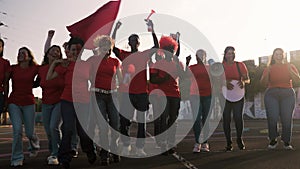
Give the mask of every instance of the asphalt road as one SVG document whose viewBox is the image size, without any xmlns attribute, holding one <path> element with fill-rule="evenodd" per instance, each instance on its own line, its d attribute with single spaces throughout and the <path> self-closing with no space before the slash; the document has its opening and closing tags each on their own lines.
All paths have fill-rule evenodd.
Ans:
<svg viewBox="0 0 300 169">
<path fill-rule="evenodd" d="M 268 143 L 267 134 L 267 125 L 266 120 L 246 120 L 245 122 L 244 141 L 246 146 L 246 150 L 238 150 L 237 146 L 234 141 L 234 151 L 225 153 L 224 148 L 226 144 L 223 132 L 221 127 L 222 123 L 221 122 L 209 141 L 212 152 L 193 154 L 192 150 L 194 143 L 194 138 L 191 131 L 177 146 L 177 154 L 165 156 L 163 155 L 159 155 L 147 158 L 127 158 L 123 157 L 119 163 L 113 163 L 108 166 L 100 166 L 99 157 L 95 164 L 91 165 L 87 162 L 85 154 L 80 151 L 79 153 L 79 157 L 72 160 L 71 167 L 73 169 L 84 169 L 88 168 L 92 169 L 97 168 L 118 169 L 116 168 L 125 169 L 188 169 L 186 168 L 194 169 L 198 168 L 211 169 L 300 169 L 300 120 L 294 120 L 292 143 L 294 150 L 289 151 L 283 149 L 283 144 L 281 141 L 275 150 L 268 150 L 267 147 Z M 46 159 L 49 154 L 47 148 L 47 142 L 43 127 L 43 126 L 37 124 L 37 132 L 41 140 L 41 149 L 37 157 L 33 158 L 29 158 L 26 151 L 27 139 L 24 137 L 24 151 L 26 154 L 24 165 L 22 168 L 27 169 L 37 168 L 38 169 L 57 168 L 52 166 L 47 166 Z M 12 135 L 12 129 L 10 125 L 4 126 L 0 126 L 0 169 L 9 168 L 10 162 Z M 147 129 L 151 134 L 152 127 L 150 123 Z M 234 128 L 232 129 L 233 136 L 235 136 Z"/>
</svg>

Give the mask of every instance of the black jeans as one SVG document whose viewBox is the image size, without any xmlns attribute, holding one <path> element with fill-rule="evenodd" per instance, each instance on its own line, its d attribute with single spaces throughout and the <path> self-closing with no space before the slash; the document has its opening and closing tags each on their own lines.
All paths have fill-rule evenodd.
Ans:
<svg viewBox="0 0 300 169">
<path fill-rule="evenodd" d="M 230 126 L 231 122 L 231 112 L 233 112 L 233 118 L 235 122 L 236 131 L 237 135 L 236 133 L 238 139 L 242 137 L 243 130 L 244 126 L 243 116 L 244 98 L 239 101 L 235 102 L 231 102 L 227 100 L 226 100 L 224 109 L 223 114 L 223 125 L 224 133 L 226 138 L 227 144 L 231 144 L 232 143 L 231 134 L 231 128 Z"/>
<path fill-rule="evenodd" d="M 180 100 L 182 99 L 175 97 L 171 97 L 167 96 L 166 102 L 166 106 L 161 117 L 161 131 L 162 133 L 168 130 L 166 134 L 163 134 L 161 138 L 163 143 L 162 142 L 162 146 L 167 146 L 170 148 L 174 146 L 175 146 L 176 138 L 176 133 L 177 125 L 176 121 L 179 113 L 180 104 Z M 160 98 L 159 101 L 163 102 L 162 98 L 161 100 Z"/>
<path fill-rule="evenodd" d="M 77 133 L 80 139 L 80 142 L 82 151 L 88 154 L 94 152 L 94 149 L 93 140 L 89 138 L 84 129 L 81 125 L 87 125 L 83 122 L 86 121 L 88 116 L 87 116 L 89 105 L 90 104 L 76 103 L 70 102 L 65 100 L 61 100 L 61 111 L 63 124 L 62 125 L 62 138 L 58 154 L 58 159 L 60 163 L 70 163 L 72 158 L 71 151 L 71 140 L 72 138 L 74 125 L 76 125 Z M 78 111 L 77 113 L 75 112 Z M 78 114 L 79 116 L 76 115 Z"/>
<path fill-rule="evenodd" d="M 121 142 L 122 140 L 124 146 L 129 146 L 130 144 L 130 130 L 131 120 L 133 117 L 135 108 L 137 110 L 138 130 L 137 134 L 137 138 L 145 138 L 146 136 L 146 111 L 148 110 L 149 106 L 148 94 L 147 93 L 139 94 L 134 94 L 122 93 L 121 99 L 120 110 L 120 122 Z M 145 143 L 145 139 L 137 139 L 136 146 L 138 148 L 143 148 Z"/>
</svg>

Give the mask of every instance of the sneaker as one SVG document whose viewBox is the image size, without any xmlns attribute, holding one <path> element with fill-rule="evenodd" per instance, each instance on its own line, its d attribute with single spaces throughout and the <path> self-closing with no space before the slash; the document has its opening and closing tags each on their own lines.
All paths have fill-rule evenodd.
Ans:
<svg viewBox="0 0 300 169">
<path fill-rule="evenodd" d="M 47 158 L 48 164 L 49 165 L 59 165 L 59 162 L 56 156 L 50 156 Z"/>
<path fill-rule="evenodd" d="M 147 155 L 145 152 L 143 148 L 137 148 L 136 152 L 137 156 L 142 157 L 148 156 Z"/>
<path fill-rule="evenodd" d="M 226 153 L 227 152 L 229 152 L 233 151 L 233 148 L 231 144 L 228 144 L 225 148 Z"/>
<path fill-rule="evenodd" d="M 124 146 L 122 150 L 122 155 L 125 156 L 129 156 L 130 154 L 131 148 L 130 144 L 129 146 Z"/>
<path fill-rule="evenodd" d="M 200 153 L 201 149 L 201 144 L 197 143 L 196 142 L 193 149 L 193 153 Z"/>
<path fill-rule="evenodd" d="M 237 141 L 237 144 L 240 150 L 245 150 L 245 146 L 243 141 L 242 138 L 239 138 L 235 141 Z"/>
<path fill-rule="evenodd" d="M 293 150 L 293 147 L 288 143 L 284 143 L 284 149 L 287 150 Z"/>
<path fill-rule="evenodd" d="M 202 143 L 201 150 L 203 152 L 209 152 L 210 151 L 209 148 L 209 144 L 208 143 L 204 143 L 203 145 Z"/>
<path fill-rule="evenodd" d="M 12 162 L 11 163 L 11 167 L 19 167 L 23 166 L 23 162 L 21 159 L 20 161 Z"/>
<path fill-rule="evenodd" d="M 34 139 L 36 140 L 30 140 L 30 142 L 31 146 L 35 149 L 40 149 L 40 144 L 39 139 Z"/>
<path fill-rule="evenodd" d="M 71 150 L 71 154 L 73 158 L 78 158 L 78 151 L 76 149 L 72 149 L 74 150 Z"/>
<path fill-rule="evenodd" d="M 38 151 L 34 150 L 32 150 L 31 152 L 30 150 L 29 157 L 32 158 L 33 158 L 37 156 L 38 155 Z"/>
<path fill-rule="evenodd" d="M 276 139 L 272 139 L 269 144 L 268 147 L 268 149 L 275 149 L 277 146 L 277 140 Z"/>
</svg>

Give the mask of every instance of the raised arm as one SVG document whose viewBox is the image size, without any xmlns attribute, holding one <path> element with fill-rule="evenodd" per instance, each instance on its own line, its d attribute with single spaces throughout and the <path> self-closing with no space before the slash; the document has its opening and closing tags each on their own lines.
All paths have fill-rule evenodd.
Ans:
<svg viewBox="0 0 300 169">
<path fill-rule="evenodd" d="M 44 47 L 44 53 L 46 53 L 48 49 L 49 49 L 51 45 L 52 39 L 55 33 L 55 30 L 50 30 L 49 29 L 48 34 Z"/>
<path fill-rule="evenodd" d="M 147 25 L 151 27 L 153 40 L 154 44 L 154 46 L 152 48 L 158 49 L 159 47 L 159 43 L 156 35 L 154 29 L 154 25 L 152 21 L 153 20 L 148 20 Z"/>
<path fill-rule="evenodd" d="M 180 34 L 178 31 L 176 34 L 177 39 L 176 40 L 178 44 L 178 47 L 176 52 L 176 56 L 179 57 L 180 53 L 180 42 L 179 37 L 180 39 Z"/>
<path fill-rule="evenodd" d="M 121 27 L 122 24 L 119 20 L 116 24 L 116 25 L 113 31 L 112 38 L 114 41 L 116 38 L 116 34 L 118 29 Z"/>
<path fill-rule="evenodd" d="M 116 24 L 116 25 L 113 31 L 112 38 L 115 42 L 117 30 L 121 27 L 122 24 L 119 20 Z M 117 47 L 116 48 L 114 44 L 113 48 L 113 52 L 117 57 L 120 55 L 120 51 Z"/>
</svg>

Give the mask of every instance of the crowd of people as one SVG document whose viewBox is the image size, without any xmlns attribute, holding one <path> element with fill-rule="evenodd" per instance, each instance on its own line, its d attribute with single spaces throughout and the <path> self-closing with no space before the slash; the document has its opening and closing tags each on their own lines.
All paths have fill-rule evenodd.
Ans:
<svg viewBox="0 0 300 169">
<path fill-rule="evenodd" d="M 243 92 L 245 85 L 250 82 L 247 68 L 244 63 L 235 61 L 235 48 L 231 46 L 225 47 L 222 65 L 224 71 L 220 76 L 216 76 L 210 72 L 212 65 L 208 64 L 206 49 L 198 49 L 195 55 L 196 64 L 190 66 L 191 56 L 186 57 L 186 66 L 180 61 L 180 46 L 179 33 L 174 36 L 163 36 L 158 40 L 155 33 L 153 24 L 150 19 L 147 23 L 151 28 L 154 46 L 144 51 L 139 51 L 140 40 L 137 34 L 130 35 L 128 39 L 129 51 L 123 50 L 115 46 L 114 42 L 118 30 L 122 25 L 118 21 L 111 37 L 104 35 L 97 37 L 94 41 L 94 55 L 85 60 L 81 59 L 81 53 L 84 48 L 84 41 L 78 37 L 72 37 L 63 46 L 67 58 L 63 58 L 61 47 L 57 45 L 50 45 L 54 33 L 53 29 L 49 31 L 44 50 L 45 54 L 41 66 L 37 63 L 30 49 L 22 46 L 18 51 L 17 64 L 11 66 L 9 61 L 3 58 L 4 50 L 4 41 L 0 38 L 0 104 L 1 112 L 8 112 L 13 128 L 13 137 L 11 163 L 12 167 L 22 166 L 24 159 L 22 136 L 24 123 L 26 137 L 29 141 L 28 151 L 30 157 L 36 157 L 40 147 L 39 139 L 35 131 L 35 104 L 32 89 L 40 86 L 42 90 L 42 107 L 43 123 L 48 139 L 49 156 L 47 160 L 49 165 L 58 165 L 63 168 L 70 168 L 71 160 L 79 154 L 77 150 L 78 138 L 80 141 L 81 149 L 86 155 L 89 163 L 93 164 L 97 159 L 96 147 L 101 146 L 99 153 L 102 165 L 107 166 L 112 162 L 119 162 L 122 156 L 129 156 L 131 152 L 131 144 L 130 129 L 134 113 L 136 109 L 137 132 L 135 145 L 137 157 L 146 157 L 145 145 L 146 131 L 146 116 L 150 104 L 152 104 L 154 117 L 154 133 L 156 145 L 164 156 L 176 152 L 176 138 L 177 122 L 182 94 L 179 82 L 188 81 L 189 94 L 193 117 L 193 130 L 195 138 L 195 142 L 192 153 L 210 152 L 209 139 L 209 114 L 213 100 L 212 96 L 214 91 L 224 91 L 222 108 L 223 112 L 223 126 L 226 142 L 225 151 L 233 151 L 230 122 L 233 113 L 236 131 L 236 142 L 240 150 L 247 149 L 243 140 L 244 123 L 243 118 L 244 97 Z M 280 48 L 275 48 L 270 63 L 266 68 L 261 78 L 261 83 L 267 86 L 264 103 L 266 108 L 270 143 L 267 148 L 272 149 L 276 148 L 280 135 L 277 126 L 280 117 L 282 125 L 281 139 L 284 143 L 284 148 L 290 150 L 294 149 L 291 144 L 292 120 L 296 97 L 292 82 L 300 83 L 300 78 L 296 67 L 286 61 L 284 51 Z M 96 125 L 99 129 L 100 144 L 96 145 L 93 139 Z M 213 89 L 212 84 L 214 79 L 219 79 L 223 88 Z M 122 144 L 121 153 L 118 154 L 119 139 Z M 9 96 L 9 83 L 11 79 L 12 90 Z M 226 94 L 226 92 L 233 92 L 233 98 Z M 97 109 L 100 113 L 100 118 L 93 118 L 97 116 Z M 116 56 L 112 58 L 112 53 Z"/>
</svg>

